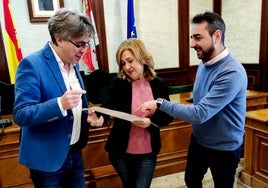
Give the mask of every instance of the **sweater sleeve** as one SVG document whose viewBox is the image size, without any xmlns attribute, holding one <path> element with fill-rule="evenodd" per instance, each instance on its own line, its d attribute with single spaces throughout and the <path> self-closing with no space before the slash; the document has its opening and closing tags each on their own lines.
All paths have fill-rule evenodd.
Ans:
<svg viewBox="0 0 268 188">
<path fill-rule="evenodd" d="M 239 109 L 244 107 L 246 91 L 247 82 L 247 78 L 245 72 L 240 70 L 243 67 L 237 66 L 228 66 L 223 70 L 218 67 L 218 72 L 214 72 L 204 71 L 203 75 L 198 75 L 200 76 L 196 83 L 198 83 L 199 87 L 195 88 L 193 93 L 194 101 L 194 105 L 188 105 L 180 104 L 172 102 L 165 100 L 161 106 L 160 110 L 164 111 L 170 115 L 188 122 L 194 124 L 199 124 L 203 123 L 207 121 L 224 109 L 224 111 L 231 113 L 234 112 L 239 114 Z M 214 73 L 213 74 L 217 75 L 211 79 L 207 80 L 203 79 L 206 75 Z"/>
</svg>

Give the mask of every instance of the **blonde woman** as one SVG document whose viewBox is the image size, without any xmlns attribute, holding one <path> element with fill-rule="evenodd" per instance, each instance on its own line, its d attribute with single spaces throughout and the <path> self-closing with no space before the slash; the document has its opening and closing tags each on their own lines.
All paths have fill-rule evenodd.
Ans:
<svg viewBox="0 0 268 188">
<path fill-rule="evenodd" d="M 119 46 L 116 55 L 116 60 L 119 67 L 118 77 L 114 78 L 111 83 L 108 96 L 101 106 L 111 109 L 114 109 L 135 115 L 143 118 L 143 121 L 130 122 L 115 118 L 114 124 L 105 147 L 106 151 L 108 152 L 110 161 L 120 177 L 124 188 L 149 188 L 152 180 L 156 164 L 157 156 L 161 147 L 159 126 L 168 125 L 174 119 L 165 113 L 158 110 L 153 111 L 149 114 L 136 110 L 145 101 L 156 99 L 160 97 L 169 100 L 168 88 L 163 79 L 157 77 L 154 68 L 154 63 L 152 55 L 146 50 L 144 43 L 139 39 L 133 38 L 125 41 Z M 100 119 L 96 117 L 96 114 L 89 112 L 89 116 L 88 120 L 92 125 L 96 125 Z"/>
</svg>

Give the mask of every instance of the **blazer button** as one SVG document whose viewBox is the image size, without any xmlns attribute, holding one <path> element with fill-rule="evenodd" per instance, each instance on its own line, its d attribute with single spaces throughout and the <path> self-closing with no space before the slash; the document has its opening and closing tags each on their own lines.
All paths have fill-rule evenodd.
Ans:
<svg viewBox="0 0 268 188">
<path fill-rule="evenodd" d="M 74 120 L 74 116 L 70 116 L 70 120 Z"/>
<path fill-rule="evenodd" d="M 73 135 L 69 134 L 67 136 L 68 138 L 72 138 L 70 137 Z"/>
</svg>

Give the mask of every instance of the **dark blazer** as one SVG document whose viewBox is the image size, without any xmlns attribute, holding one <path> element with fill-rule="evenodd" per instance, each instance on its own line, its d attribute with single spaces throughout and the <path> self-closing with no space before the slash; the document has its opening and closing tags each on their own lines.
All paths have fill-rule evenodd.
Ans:
<svg viewBox="0 0 268 188">
<path fill-rule="evenodd" d="M 61 112 L 57 102 L 57 98 L 63 95 L 66 91 L 66 87 L 57 62 L 50 47 L 47 43 L 43 49 L 32 54 L 22 60 L 19 64 L 16 75 L 15 91 L 14 120 L 21 128 L 21 139 L 19 153 L 19 162 L 29 168 L 43 171 L 52 172 L 57 170 L 61 167 L 67 156 L 69 148 L 73 123 L 73 114 L 71 109 L 67 111 L 68 116 L 64 117 Z M 89 126 L 86 121 L 87 115 L 86 113 L 82 113 L 81 130 L 80 138 L 76 146 L 77 149 L 81 149 L 86 145 L 88 138 L 88 130 Z M 80 82 L 81 87 L 84 88 L 84 84 L 80 75 L 78 64 L 75 67 L 76 74 Z M 82 104 L 83 108 L 88 107 L 86 96 L 82 94 Z"/>
<path fill-rule="evenodd" d="M 114 109 L 122 112 L 131 113 L 132 93 L 132 86 L 131 82 L 115 77 L 112 81 L 109 89 L 109 93 L 106 99 L 103 103 L 102 106 L 110 109 Z M 125 152 L 127 148 L 128 143 L 131 124 L 130 122 L 116 118 L 114 118 L 114 123 L 107 141 L 105 148 L 110 154 L 116 155 Z M 164 98 L 169 100 L 168 88 L 163 79 L 157 77 L 153 80 L 149 82 L 153 93 L 154 99 L 160 98 Z M 160 133 L 160 129 L 152 125 L 151 124 L 148 128 L 150 132 L 151 136 L 151 141 L 152 149 L 153 153 L 158 154 L 160 150 L 161 146 Z M 156 124 L 160 127 L 168 124 L 172 122 L 174 118 L 159 110 L 158 109 L 150 118 L 152 122 Z"/>
</svg>

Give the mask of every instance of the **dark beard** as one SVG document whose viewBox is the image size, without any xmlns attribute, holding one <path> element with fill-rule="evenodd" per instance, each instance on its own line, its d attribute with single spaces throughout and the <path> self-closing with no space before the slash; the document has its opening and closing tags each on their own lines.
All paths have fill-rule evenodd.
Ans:
<svg viewBox="0 0 268 188">
<path fill-rule="evenodd" d="M 200 59 L 204 62 L 206 62 L 210 60 L 211 58 L 211 56 L 213 52 L 215 49 L 213 45 L 212 44 L 211 49 L 210 47 L 207 51 L 203 51 L 202 57 L 201 55 L 199 58 Z"/>
</svg>

